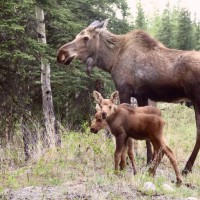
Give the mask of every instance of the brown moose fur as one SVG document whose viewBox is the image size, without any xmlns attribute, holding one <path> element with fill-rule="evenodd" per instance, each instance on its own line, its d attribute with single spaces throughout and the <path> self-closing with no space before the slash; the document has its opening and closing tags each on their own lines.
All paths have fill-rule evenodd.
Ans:
<svg viewBox="0 0 200 200">
<path fill-rule="evenodd" d="M 121 103 L 130 103 L 130 98 L 134 96 L 137 100 L 139 106 L 143 106 L 148 104 L 148 99 L 156 101 L 172 102 L 184 99 L 190 100 L 194 106 L 196 120 L 197 132 L 196 144 L 195 145 L 191 155 L 183 171 L 186 175 L 191 170 L 200 148 L 200 52 L 194 51 L 186 51 L 171 49 L 169 49 L 142 30 L 135 30 L 123 35 L 116 35 L 108 31 L 106 28 L 108 20 L 101 22 L 96 21 L 78 34 L 74 40 L 62 46 L 57 53 L 57 62 L 69 65 L 74 58 L 81 60 L 86 66 L 87 71 L 90 73 L 94 65 L 111 74 L 112 78 L 119 93 Z M 148 154 L 148 160 L 150 160 L 151 154 Z"/>
<path fill-rule="evenodd" d="M 129 108 L 117 105 L 114 102 L 117 97 L 118 99 L 118 93 L 117 91 L 112 94 L 110 99 L 103 99 L 100 93 L 94 90 L 93 95 L 95 99 L 99 104 L 101 108 L 102 114 L 102 118 L 105 119 L 112 133 L 116 138 L 115 164 L 115 170 L 118 170 L 118 168 L 123 149 L 128 137 L 138 140 L 148 140 L 152 143 L 154 151 L 153 159 L 153 167 L 149 167 L 149 174 L 155 175 L 157 167 L 159 164 L 164 154 L 166 154 L 170 161 L 174 169 L 176 175 L 177 181 L 177 185 L 180 186 L 182 182 L 180 172 L 178 168 L 175 155 L 171 149 L 165 143 L 163 135 L 164 121 L 159 115 L 151 114 L 147 114 L 143 112 L 139 112 L 134 108 Z"/>
</svg>

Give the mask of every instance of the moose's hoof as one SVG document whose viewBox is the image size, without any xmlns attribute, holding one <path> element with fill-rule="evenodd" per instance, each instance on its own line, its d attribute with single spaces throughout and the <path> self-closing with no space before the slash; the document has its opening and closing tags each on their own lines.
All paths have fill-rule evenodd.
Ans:
<svg viewBox="0 0 200 200">
<path fill-rule="evenodd" d="M 184 176 L 189 175 L 187 174 L 192 172 L 192 170 L 190 169 L 185 168 L 182 172 L 183 177 Z"/>
</svg>

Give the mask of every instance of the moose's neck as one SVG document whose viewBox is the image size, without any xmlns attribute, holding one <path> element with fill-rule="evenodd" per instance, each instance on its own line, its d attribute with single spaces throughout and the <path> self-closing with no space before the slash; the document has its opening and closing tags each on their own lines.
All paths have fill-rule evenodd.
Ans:
<svg viewBox="0 0 200 200">
<path fill-rule="evenodd" d="M 123 38 L 122 36 L 118 36 L 113 34 L 108 31 L 102 31 L 100 34 L 99 39 L 99 43 L 97 61 L 96 63 L 97 67 L 98 67 L 110 73 L 115 63 L 117 62 L 118 58 L 118 54 L 121 47 L 122 42 Z"/>
</svg>

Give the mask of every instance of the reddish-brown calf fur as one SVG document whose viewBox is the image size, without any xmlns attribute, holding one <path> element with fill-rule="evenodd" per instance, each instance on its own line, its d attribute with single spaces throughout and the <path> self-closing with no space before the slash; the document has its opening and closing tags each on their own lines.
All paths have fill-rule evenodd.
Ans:
<svg viewBox="0 0 200 200">
<path fill-rule="evenodd" d="M 119 164 L 120 168 L 120 170 L 123 170 L 125 168 L 126 164 L 126 156 L 128 153 L 128 156 L 131 162 L 131 164 L 133 168 L 133 172 L 135 175 L 137 171 L 135 166 L 134 159 L 134 150 L 137 150 L 137 144 L 132 138 L 128 138 L 125 145 L 124 145 L 121 157 L 121 160 Z M 106 120 L 102 118 L 102 113 L 101 111 L 97 111 L 95 114 L 95 116 L 91 124 L 90 129 L 91 132 L 96 134 L 99 131 L 104 128 L 108 126 Z"/>
<path fill-rule="evenodd" d="M 132 138 L 128 138 L 128 139 L 125 145 L 124 145 L 121 157 L 120 166 L 120 170 L 122 170 L 125 168 L 126 164 L 126 158 L 127 152 L 132 165 L 134 174 L 136 174 L 136 169 L 134 159 L 134 149 L 135 151 L 137 147 L 137 143 Z M 91 132 L 96 133 L 100 130 L 108 126 L 106 120 L 102 118 L 102 114 L 101 109 L 99 109 L 96 105 L 96 111 L 97 111 L 90 127 Z M 125 109 L 131 110 L 134 112 L 150 114 L 154 114 L 160 116 L 161 116 L 161 114 L 160 110 L 154 107 L 149 106 L 139 107 L 134 107 L 129 104 L 123 103 L 125 104 L 118 105 L 121 107 Z"/>
<path fill-rule="evenodd" d="M 100 106 L 102 111 L 102 117 L 105 118 L 108 125 L 112 133 L 116 138 L 115 164 L 115 170 L 118 170 L 120 160 L 124 145 L 129 137 L 133 138 L 137 140 L 148 140 L 152 143 L 154 150 L 154 154 L 153 167 L 149 167 L 149 174 L 155 175 L 157 167 L 159 164 L 164 154 L 166 154 L 170 161 L 175 171 L 178 187 L 182 183 L 180 171 L 179 171 L 176 160 L 175 155 L 171 149 L 167 146 L 164 140 L 163 136 L 164 120 L 160 116 L 153 114 L 147 114 L 138 112 L 134 109 L 126 109 L 120 106 L 114 104 L 115 99 L 118 98 L 118 92 L 115 92 L 112 94 L 110 99 L 103 99 L 100 93 L 94 91 L 93 95 L 95 99 Z"/>
</svg>

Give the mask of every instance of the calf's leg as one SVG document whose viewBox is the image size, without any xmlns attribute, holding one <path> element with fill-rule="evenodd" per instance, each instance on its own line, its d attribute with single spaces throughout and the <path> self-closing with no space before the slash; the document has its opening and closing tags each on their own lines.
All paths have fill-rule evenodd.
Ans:
<svg viewBox="0 0 200 200">
<path fill-rule="evenodd" d="M 122 157 L 122 153 L 125 146 L 125 134 L 120 134 L 122 135 L 118 135 L 116 138 L 116 148 L 114 156 L 115 170 L 116 174 L 119 170 L 119 166 L 121 157 Z"/>
<path fill-rule="evenodd" d="M 149 140 L 146 140 L 147 154 L 147 164 L 150 164 L 152 161 L 153 156 L 151 144 Z"/>
<path fill-rule="evenodd" d="M 135 156 L 139 157 L 138 156 L 138 141 L 136 140 L 134 140 L 133 144 L 134 142 L 133 146 L 134 144 L 134 148 Z"/>
<path fill-rule="evenodd" d="M 127 140 L 128 150 L 128 155 L 131 162 L 131 163 L 133 170 L 134 175 L 137 173 L 136 166 L 135 167 L 134 152 L 134 144 L 135 144 L 133 139 L 132 138 L 128 138 Z"/>
<path fill-rule="evenodd" d="M 119 164 L 120 166 L 120 170 L 124 170 L 126 166 L 126 160 L 128 147 L 127 144 L 125 144 L 122 152 L 120 164 Z"/>
<path fill-rule="evenodd" d="M 152 166 L 150 166 L 149 170 L 148 170 L 150 174 L 150 175 L 154 176 L 156 174 L 156 170 L 161 161 L 161 158 L 162 160 L 164 154 L 160 146 L 160 145 L 155 142 L 152 142 L 154 151 L 153 157 Z"/>
<path fill-rule="evenodd" d="M 177 182 L 177 186 L 180 186 L 182 182 L 181 175 L 180 171 L 179 171 L 175 155 L 173 151 L 166 145 L 167 146 L 163 147 L 163 152 L 166 154 L 170 161 L 174 169 L 176 176 Z"/>
</svg>

